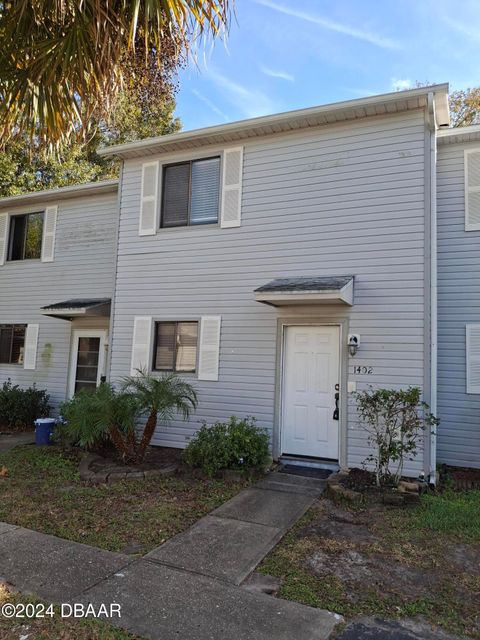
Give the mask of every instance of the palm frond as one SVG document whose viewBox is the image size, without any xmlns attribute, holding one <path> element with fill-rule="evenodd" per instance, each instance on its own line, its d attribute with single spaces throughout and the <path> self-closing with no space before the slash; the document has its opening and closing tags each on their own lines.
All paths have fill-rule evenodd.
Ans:
<svg viewBox="0 0 480 640">
<path fill-rule="evenodd" d="M 53 148 L 81 132 L 86 118 L 81 115 L 103 110 L 107 112 L 110 104 L 122 86 L 123 79 L 122 58 L 125 52 L 134 47 L 138 34 L 142 36 L 146 57 L 152 49 L 160 59 L 164 53 L 163 43 L 174 41 L 178 54 L 189 50 L 191 41 L 206 34 L 219 35 L 229 21 L 231 0 L 14 0 L 0 5 L 0 142 L 5 142 L 19 130 L 46 140 Z"/>
</svg>

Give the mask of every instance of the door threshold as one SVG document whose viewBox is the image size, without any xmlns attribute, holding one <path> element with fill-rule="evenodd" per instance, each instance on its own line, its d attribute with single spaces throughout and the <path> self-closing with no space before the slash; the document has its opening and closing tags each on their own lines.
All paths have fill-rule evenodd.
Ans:
<svg viewBox="0 0 480 640">
<path fill-rule="evenodd" d="M 315 469 L 326 469 L 335 472 L 339 470 L 339 466 L 338 461 L 328 459 L 314 458 L 284 454 L 280 456 L 279 460 L 282 464 L 291 466 L 308 467 Z"/>
</svg>

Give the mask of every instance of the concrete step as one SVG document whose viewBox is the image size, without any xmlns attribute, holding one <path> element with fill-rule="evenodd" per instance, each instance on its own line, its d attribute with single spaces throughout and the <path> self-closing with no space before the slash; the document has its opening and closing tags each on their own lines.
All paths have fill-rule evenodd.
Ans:
<svg viewBox="0 0 480 640">
<path fill-rule="evenodd" d="M 326 480 L 321 480 L 313 478 L 281 473 L 272 473 L 256 484 L 256 488 L 299 494 L 306 496 L 310 496 L 314 498 L 319 497 L 324 491 L 326 484 Z"/>
</svg>

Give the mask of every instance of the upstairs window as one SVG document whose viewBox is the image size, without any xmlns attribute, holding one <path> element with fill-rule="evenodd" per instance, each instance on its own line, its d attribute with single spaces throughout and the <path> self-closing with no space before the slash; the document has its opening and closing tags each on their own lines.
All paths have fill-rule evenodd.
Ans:
<svg viewBox="0 0 480 640">
<path fill-rule="evenodd" d="M 0 363 L 5 364 L 23 364 L 24 360 L 24 354 L 26 325 L 4 325 L 0 325 Z"/>
<path fill-rule="evenodd" d="M 161 225 L 163 228 L 218 223 L 220 180 L 220 157 L 212 158 L 168 165 L 163 168 L 163 184 Z"/>
<path fill-rule="evenodd" d="M 196 372 L 198 328 L 198 322 L 186 321 L 188 322 L 157 322 L 155 328 L 154 369 L 159 371 L 182 372 Z"/>
<path fill-rule="evenodd" d="M 43 227 L 43 222 L 44 214 L 41 212 L 22 215 L 16 215 L 11 217 L 8 251 L 8 260 L 12 261 L 30 259 L 41 259 L 41 254 Z"/>
</svg>

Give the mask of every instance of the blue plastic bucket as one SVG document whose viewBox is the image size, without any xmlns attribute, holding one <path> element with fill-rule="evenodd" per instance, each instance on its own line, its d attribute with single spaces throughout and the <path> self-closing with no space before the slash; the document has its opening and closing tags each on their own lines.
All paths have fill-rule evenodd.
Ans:
<svg viewBox="0 0 480 640">
<path fill-rule="evenodd" d="M 42 446 L 49 445 L 55 424 L 55 420 L 51 418 L 43 418 L 35 420 L 35 442 L 37 446 Z"/>
</svg>

